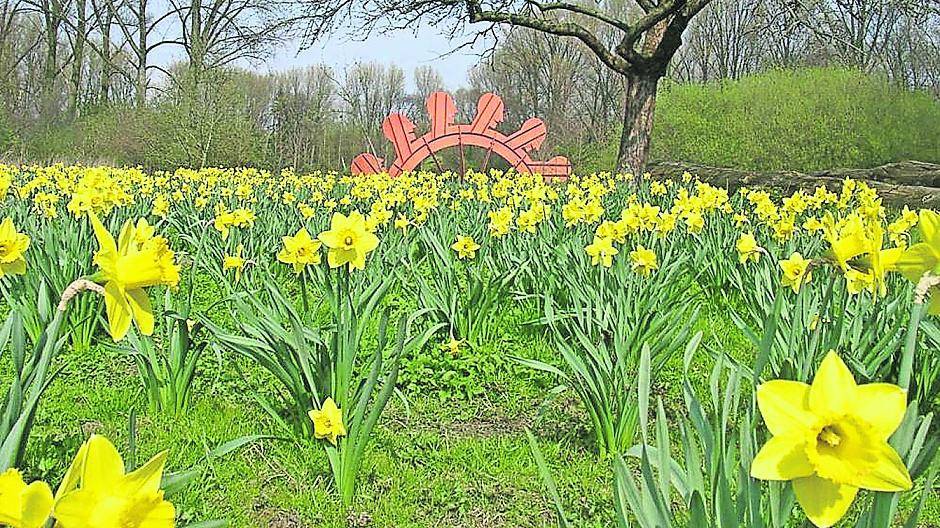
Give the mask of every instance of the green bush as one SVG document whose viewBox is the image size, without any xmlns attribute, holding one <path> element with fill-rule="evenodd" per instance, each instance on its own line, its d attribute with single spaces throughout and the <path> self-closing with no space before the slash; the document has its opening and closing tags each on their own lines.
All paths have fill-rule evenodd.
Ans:
<svg viewBox="0 0 940 528">
<path fill-rule="evenodd" d="M 811 171 L 839 167 L 870 167 L 907 158 L 940 163 L 940 103 L 927 93 L 908 91 L 891 84 L 882 77 L 849 69 L 815 68 L 798 70 L 778 70 L 733 81 L 729 80 L 705 84 L 686 84 L 662 83 L 658 99 L 652 145 L 652 159 L 657 160 L 682 161 L 755 170 L 790 170 Z"/>
</svg>

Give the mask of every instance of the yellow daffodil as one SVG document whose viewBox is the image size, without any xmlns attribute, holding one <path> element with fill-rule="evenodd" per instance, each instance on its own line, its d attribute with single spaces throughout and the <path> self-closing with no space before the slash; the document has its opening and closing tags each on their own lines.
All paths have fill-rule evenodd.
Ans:
<svg viewBox="0 0 940 528">
<path fill-rule="evenodd" d="M 595 236 L 591 244 L 585 247 L 585 250 L 592 260 L 592 265 L 601 265 L 608 268 L 612 266 L 612 258 L 619 253 L 619 250 L 613 246 L 611 239 L 607 238 L 601 238 Z"/>
<path fill-rule="evenodd" d="M 919 216 L 919 229 L 921 233 L 921 242 L 912 245 L 901 255 L 896 264 L 896 269 L 908 279 L 916 284 L 923 278 L 925 274 L 940 275 L 940 214 L 930 210 L 921 210 Z M 935 288 L 931 288 L 928 307 L 929 314 L 940 315 L 940 295 Z"/>
<path fill-rule="evenodd" d="M 354 211 L 348 217 L 338 212 L 333 214 L 330 229 L 319 234 L 319 240 L 329 248 L 328 257 L 328 263 L 331 268 L 340 267 L 348 263 L 350 271 L 357 269 L 364 269 L 366 255 L 377 247 L 379 242 L 378 238 L 367 229 L 365 219 L 359 211 Z"/>
<path fill-rule="evenodd" d="M 99 270 L 93 277 L 94 281 L 103 283 L 105 302 L 110 334 L 115 341 L 123 340 L 134 320 L 144 335 L 151 335 L 154 327 L 154 318 L 149 298 L 145 288 L 158 285 L 176 286 L 179 281 L 179 268 L 174 262 L 174 253 L 170 250 L 166 239 L 160 236 L 153 236 L 145 222 L 136 227 L 128 220 L 123 226 L 117 243 L 92 211 L 89 215 L 99 247 L 93 259 Z M 138 236 L 142 230 L 150 233 L 150 237 Z"/>
<path fill-rule="evenodd" d="M 440 345 L 441 350 L 449 352 L 452 357 L 456 357 L 459 353 L 460 349 L 464 342 L 463 340 L 458 340 L 452 337 L 448 341 Z"/>
<path fill-rule="evenodd" d="M 456 252 L 459 259 L 468 259 L 472 260 L 475 256 L 476 251 L 480 249 L 481 246 L 474 241 L 472 237 L 466 236 L 458 235 L 455 243 L 451 247 L 452 250 Z"/>
<path fill-rule="evenodd" d="M 738 253 L 739 260 L 741 264 L 745 264 L 750 261 L 757 262 L 759 261 L 762 248 L 759 246 L 753 233 L 747 232 L 740 236 L 736 243 L 736 249 Z"/>
<path fill-rule="evenodd" d="M 865 232 L 865 227 L 860 217 L 856 215 L 851 216 L 838 223 L 833 219 L 832 215 L 827 213 L 823 220 L 823 232 L 830 245 L 829 255 L 844 272 L 850 268 L 848 262 L 862 254 L 865 253 L 868 243 Z"/>
<path fill-rule="evenodd" d="M 396 218 L 394 222 L 394 227 L 402 231 L 402 233 L 407 233 L 407 229 L 411 223 L 405 215 L 400 213 Z"/>
<path fill-rule="evenodd" d="M 242 256 L 243 250 L 243 245 L 239 244 L 236 249 L 235 255 L 224 255 L 223 262 L 223 271 L 226 271 L 230 269 L 234 269 L 236 282 L 240 280 L 241 275 L 245 265 L 245 260 Z"/>
<path fill-rule="evenodd" d="M 14 528 L 39 528 L 45 525 L 52 511 L 54 500 L 51 489 L 45 482 L 35 481 L 27 485 L 18 471 L 11 468 L 0 475 L 0 524 Z"/>
<path fill-rule="evenodd" d="M 490 221 L 489 226 L 489 232 L 494 237 L 500 237 L 508 234 L 512 228 L 513 212 L 509 207 L 503 207 L 495 211 L 488 212 L 488 217 Z"/>
<path fill-rule="evenodd" d="M 656 254 L 651 250 L 647 249 L 640 244 L 636 249 L 630 252 L 631 268 L 634 272 L 644 276 L 648 276 L 659 267 L 657 261 Z"/>
<path fill-rule="evenodd" d="M 277 260 L 283 263 L 292 265 L 295 273 L 300 273 L 308 265 L 315 265 L 321 263 L 321 253 L 320 255 L 321 242 L 312 238 L 309 234 L 306 228 L 302 228 L 293 236 L 286 236 L 282 237 L 283 247 L 277 255 Z"/>
<path fill-rule="evenodd" d="M 26 269 L 26 263 L 24 255 L 30 244 L 30 237 L 17 231 L 13 223 L 12 218 L 7 217 L 0 224 L 0 279 L 6 275 L 21 275 L 25 273 Z"/>
<path fill-rule="evenodd" d="M 53 514 L 60 528 L 172 528 L 175 524 L 175 510 L 173 505 L 164 499 L 164 493 L 160 488 L 161 481 L 167 455 L 165 451 L 157 455 L 137 470 L 126 474 L 123 460 L 111 442 L 99 435 L 92 435 L 80 451 L 68 472 L 57 495 Z"/>
<path fill-rule="evenodd" d="M 890 492 L 909 490 L 912 484 L 908 471 L 898 453 L 886 442 L 902 421 L 906 408 L 906 393 L 899 386 L 883 383 L 857 385 L 852 374 L 835 352 L 830 352 L 821 364 L 811 386 L 797 381 L 775 380 L 759 385 L 757 392 L 758 404 L 765 423 L 772 436 L 755 457 L 750 472 L 752 477 L 764 480 L 791 481 L 797 499 L 810 521 L 822 528 L 832 526 L 843 517 L 860 489 Z"/>
<path fill-rule="evenodd" d="M 343 421 L 342 412 L 337 406 L 332 398 L 328 397 L 323 404 L 321 410 L 311 410 L 308 414 L 314 424 L 314 434 L 317 439 L 326 439 L 336 447 L 338 438 L 347 434 Z"/>
<path fill-rule="evenodd" d="M 811 281 L 812 275 L 810 268 L 811 260 L 803 258 L 799 252 L 794 252 L 788 259 L 780 260 L 779 264 L 783 272 L 782 285 L 791 287 L 794 293 L 798 293 L 801 287 Z"/>
</svg>

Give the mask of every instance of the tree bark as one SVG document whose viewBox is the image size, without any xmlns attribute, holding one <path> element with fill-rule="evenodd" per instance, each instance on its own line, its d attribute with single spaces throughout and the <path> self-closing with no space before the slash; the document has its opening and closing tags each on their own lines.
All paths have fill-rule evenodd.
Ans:
<svg viewBox="0 0 940 528">
<path fill-rule="evenodd" d="M 733 192 L 742 187 L 771 189 L 783 197 L 800 189 L 811 193 L 816 186 L 822 185 L 834 192 L 840 192 L 845 177 L 863 181 L 877 191 L 884 204 L 899 207 L 906 205 L 914 209 L 925 208 L 940 209 L 940 187 L 929 186 L 940 181 L 920 178 L 924 174 L 940 174 L 940 165 L 918 162 L 899 162 L 869 169 L 833 170 L 807 174 L 794 171 L 777 171 L 761 172 L 708 166 L 677 162 L 663 162 L 650 165 L 649 170 L 654 177 L 679 179 L 686 171 L 708 184 L 724 187 Z M 885 178 L 886 173 L 893 175 L 890 179 Z"/>
<path fill-rule="evenodd" d="M 623 127 L 618 150 L 617 171 L 632 171 L 640 174 L 645 166 L 649 155 L 650 138 L 652 129 L 658 83 L 661 77 L 658 73 L 633 73 L 625 75 L 625 83 Z"/>
</svg>

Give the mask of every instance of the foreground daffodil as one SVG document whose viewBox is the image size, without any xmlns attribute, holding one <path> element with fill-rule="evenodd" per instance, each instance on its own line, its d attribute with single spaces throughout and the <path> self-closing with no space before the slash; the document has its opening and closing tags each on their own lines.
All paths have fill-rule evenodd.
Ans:
<svg viewBox="0 0 940 528">
<path fill-rule="evenodd" d="M 458 236 L 455 243 L 450 248 L 456 252 L 459 259 L 473 259 L 477 250 L 479 250 L 481 246 L 474 241 L 472 237 L 468 236 Z"/>
<path fill-rule="evenodd" d="M 359 211 L 354 211 L 348 217 L 340 213 L 333 213 L 330 229 L 319 234 L 319 240 L 329 248 L 328 257 L 328 263 L 331 268 L 340 267 L 348 263 L 350 271 L 356 269 L 364 269 L 366 255 L 378 246 L 379 241 L 375 234 L 367 229 L 366 220 Z"/>
<path fill-rule="evenodd" d="M 100 435 L 92 435 L 80 451 L 68 472 L 58 493 L 53 514 L 60 528 L 172 528 L 175 524 L 175 510 L 173 505 L 164 499 L 164 493 L 160 488 L 167 452 L 161 452 L 137 470 L 126 474 L 122 458 L 110 441 Z"/>
<path fill-rule="evenodd" d="M 110 334 L 115 341 L 123 339 L 129 330 L 133 320 L 144 335 L 152 335 L 154 327 L 154 318 L 149 298 L 145 288 L 158 285 L 176 286 L 179 281 L 179 268 L 174 262 L 174 253 L 169 248 L 167 240 L 160 236 L 153 236 L 153 230 L 144 222 L 138 222 L 136 227 L 129 219 L 123 226 L 117 243 L 95 214 L 88 213 L 100 248 L 93 258 L 100 270 L 91 279 L 104 284 L 104 294 Z"/>
<path fill-rule="evenodd" d="M 339 437 L 346 435 L 346 430 L 343 423 L 342 412 L 337 406 L 332 398 L 328 396 L 320 410 L 311 410 L 308 414 L 314 424 L 314 434 L 317 439 L 326 439 L 335 446 Z"/>
<path fill-rule="evenodd" d="M 283 244 L 284 246 L 278 254 L 277 258 L 280 262 L 292 265 L 295 273 L 299 273 L 308 265 L 313 265 L 321 263 L 321 253 L 320 255 L 321 242 L 313 239 L 305 228 L 301 228 L 293 237 L 289 236 L 282 237 Z"/>
<path fill-rule="evenodd" d="M 908 490 L 912 487 L 911 478 L 898 453 L 886 442 L 902 421 L 906 408 L 906 393 L 899 386 L 883 383 L 857 385 L 852 374 L 835 352 L 830 352 L 823 361 L 811 385 L 795 381 L 775 380 L 760 385 L 757 390 L 757 400 L 763 419 L 773 437 L 760 449 L 751 466 L 751 476 L 757 479 L 791 481 L 797 499 L 810 521 L 822 528 L 832 526 L 844 516 L 860 488 L 888 492 Z"/>
<path fill-rule="evenodd" d="M 25 273 L 26 269 L 26 262 L 23 255 L 30 245 L 30 237 L 17 231 L 11 218 L 7 217 L 0 224 L 0 279 L 6 275 L 21 275 Z"/>
<path fill-rule="evenodd" d="M 921 210 L 919 217 L 919 227 L 922 237 L 922 241 L 911 246 L 900 257 L 896 264 L 896 269 L 908 279 L 916 284 L 927 274 L 936 276 L 940 275 L 940 214 L 930 210 Z M 929 297 L 928 312 L 933 315 L 940 315 L 940 293 L 937 292 L 937 288 L 932 288 Z"/>
<path fill-rule="evenodd" d="M 54 501 L 51 489 L 45 482 L 37 481 L 27 485 L 19 472 L 15 469 L 10 469 L 0 475 L 0 524 L 14 528 L 37 528 L 44 526 L 52 511 Z"/>
</svg>

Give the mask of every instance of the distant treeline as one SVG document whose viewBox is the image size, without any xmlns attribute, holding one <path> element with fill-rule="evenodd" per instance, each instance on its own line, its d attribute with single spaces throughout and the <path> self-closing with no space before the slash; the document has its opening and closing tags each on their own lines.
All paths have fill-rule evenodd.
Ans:
<svg viewBox="0 0 940 528">
<path fill-rule="evenodd" d="M 420 128 L 425 120 L 424 98 L 447 84 L 432 66 L 406 72 L 394 65 L 362 63 L 338 71 L 321 65 L 264 75 L 231 66 L 236 61 L 261 57 L 293 35 L 298 16 L 282 3 L 253 0 L 197 0 L 156 4 L 141 0 L 0 0 L 0 158 L 32 161 L 98 161 L 155 168 L 216 165 L 294 166 L 300 169 L 345 167 L 352 157 L 363 151 L 392 155 L 378 125 L 389 112 L 405 112 Z M 670 81 L 661 84 L 653 135 L 653 158 L 761 169 L 812 170 L 835 166 L 867 166 L 905 158 L 939 161 L 940 12 L 930 4 L 897 0 L 826 0 L 798 10 L 785 0 L 715 0 L 690 26 L 670 71 Z M 504 34 L 484 61 L 470 72 L 468 85 L 452 91 L 462 120 L 471 120 L 480 93 L 494 91 L 506 102 L 505 130 L 510 131 L 534 114 L 548 122 L 549 138 L 538 157 L 566 153 L 582 171 L 613 167 L 623 110 L 623 80 L 575 40 L 518 29 Z M 167 68 L 152 62 L 154 49 L 175 46 L 183 50 L 183 60 Z M 611 0 L 607 9 L 631 9 L 629 2 Z M 226 16 L 199 17 L 212 11 Z"/>
</svg>

